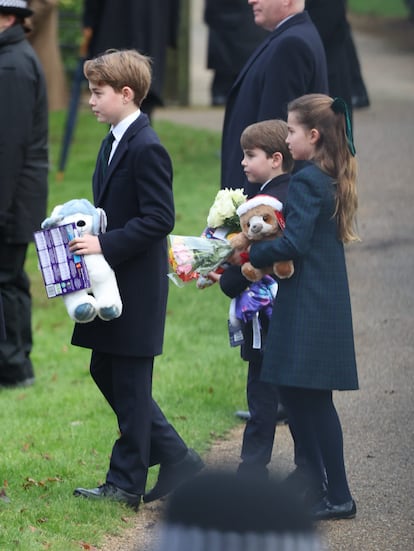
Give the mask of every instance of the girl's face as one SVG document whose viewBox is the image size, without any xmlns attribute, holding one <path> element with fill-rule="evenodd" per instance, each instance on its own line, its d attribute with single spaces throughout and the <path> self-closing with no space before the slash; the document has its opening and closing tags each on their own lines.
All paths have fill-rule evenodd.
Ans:
<svg viewBox="0 0 414 551">
<path fill-rule="evenodd" d="M 286 139 L 288 146 L 294 160 L 309 160 L 313 158 L 316 144 L 319 134 L 316 129 L 309 129 L 298 122 L 296 112 L 289 112 L 287 121 L 288 127 L 288 135 Z"/>
<path fill-rule="evenodd" d="M 89 104 L 98 121 L 115 126 L 125 115 L 124 114 L 125 107 L 124 96 L 122 92 L 116 92 L 110 85 L 100 85 L 90 82 L 89 87 L 91 95 L 89 100 Z"/>
<path fill-rule="evenodd" d="M 244 172 L 249 182 L 253 183 L 262 184 L 266 182 L 274 176 L 272 171 L 274 163 L 273 157 L 268 157 L 264 150 L 259 148 L 254 148 L 252 149 L 247 149 L 243 150 L 244 156 L 241 162 L 244 169 Z"/>
</svg>

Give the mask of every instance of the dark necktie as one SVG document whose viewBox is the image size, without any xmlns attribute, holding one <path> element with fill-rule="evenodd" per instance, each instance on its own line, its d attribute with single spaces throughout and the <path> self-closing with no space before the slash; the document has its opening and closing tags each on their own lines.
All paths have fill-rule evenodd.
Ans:
<svg viewBox="0 0 414 551">
<path fill-rule="evenodd" d="M 102 147 L 100 157 L 100 168 L 103 179 L 108 167 L 108 163 L 112 147 L 113 142 L 115 138 L 112 132 L 109 132 L 102 142 Z"/>
</svg>

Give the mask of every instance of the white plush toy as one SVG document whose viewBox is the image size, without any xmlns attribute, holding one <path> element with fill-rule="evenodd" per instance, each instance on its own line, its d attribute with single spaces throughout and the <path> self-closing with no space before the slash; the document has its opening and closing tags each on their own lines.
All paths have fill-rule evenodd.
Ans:
<svg viewBox="0 0 414 551">
<path fill-rule="evenodd" d="M 91 321 L 97 316 L 106 321 L 119 317 L 122 312 L 122 303 L 116 279 L 114 272 L 107 262 L 102 254 L 93 254 L 89 255 L 83 255 L 91 284 L 90 288 L 64 294 L 63 299 L 69 315 L 73 320 L 79 323 L 86 323 Z M 41 229 L 47 229 L 71 223 L 75 223 L 79 235 L 87 234 L 97 235 L 106 231 L 106 215 L 103 209 L 94 207 L 87 199 L 75 199 L 54 208 L 50 216 L 42 222 Z"/>
</svg>

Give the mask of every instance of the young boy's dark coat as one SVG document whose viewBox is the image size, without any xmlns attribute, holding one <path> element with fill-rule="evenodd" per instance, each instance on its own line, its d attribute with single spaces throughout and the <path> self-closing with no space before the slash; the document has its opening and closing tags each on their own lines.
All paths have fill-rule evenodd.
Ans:
<svg viewBox="0 0 414 551">
<path fill-rule="evenodd" d="M 167 237 L 174 225 L 174 207 L 172 189 L 172 168 L 169 156 L 151 127 L 146 116 L 142 112 L 139 117 L 127 130 L 121 140 L 109 165 L 103 183 L 100 177 L 100 171 L 96 170 L 93 177 L 93 192 L 95 205 L 104 209 L 108 219 L 107 232 L 99 236 L 103 254 L 115 272 L 123 304 L 123 312 L 120 318 L 107 322 L 97 319 L 87 324 L 76 324 L 71 343 L 102 352 L 126 356 L 149 357 L 161 354 L 162 348 L 168 288 Z"/>
</svg>

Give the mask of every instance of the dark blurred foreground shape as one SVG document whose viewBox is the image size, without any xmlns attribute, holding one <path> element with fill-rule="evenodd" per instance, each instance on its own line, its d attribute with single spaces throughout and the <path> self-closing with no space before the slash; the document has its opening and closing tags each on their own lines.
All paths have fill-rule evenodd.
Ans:
<svg viewBox="0 0 414 551">
<path fill-rule="evenodd" d="M 309 551 L 321 551 L 328 548 L 322 546 L 320 535 L 315 529 L 303 504 L 292 488 L 276 480 L 260 480 L 256 478 L 242 477 L 230 472 L 210 471 L 198 476 L 179 487 L 170 497 L 160 529 L 160 539 L 155 551 L 288 551 L 292 550 Z"/>
</svg>

